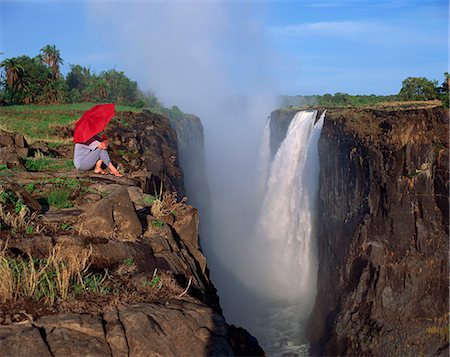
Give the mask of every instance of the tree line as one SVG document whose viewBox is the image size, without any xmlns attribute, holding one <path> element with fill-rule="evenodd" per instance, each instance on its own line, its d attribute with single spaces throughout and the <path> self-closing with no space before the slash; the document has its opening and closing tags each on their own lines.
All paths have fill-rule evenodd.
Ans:
<svg viewBox="0 0 450 357">
<path fill-rule="evenodd" d="M 408 77 L 402 83 L 402 87 L 398 94 L 382 96 L 383 95 L 352 95 L 340 92 L 332 94 L 301 96 L 289 96 L 285 95 L 280 97 L 280 105 L 283 107 L 311 105 L 332 106 L 352 106 L 371 105 L 383 102 L 408 101 L 420 101 L 437 99 L 441 100 L 444 107 L 449 107 L 449 91 L 450 77 L 447 71 L 444 75 L 444 81 L 439 85 L 438 80 L 430 80 L 424 77 Z"/>
<path fill-rule="evenodd" d="M 110 102 L 139 107 L 161 107 L 160 103 L 153 93 L 144 93 L 138 89 L 137 81 L 132 81 L 121 71 L 114 69 L 104 71 L 99 74 L 92 72 L 90 68 L 83 67 L 77 64 L 71 64 L 69 73 L 64 77 L 61 72 L 61 67 L 64 63 L 59 50 L 53 45 L 46 45 L 41 49 L 39 54 L 34 57 L 24 55 L 5 59 L 0 63 L 1 72 L 0 77 L 0 104 L 45 104 L 91 102 Z"/>
<path fill-rule="evenodd" d="M 180 110 L 175 107 L 169 109 L 162 106 L 153 92 L 143 93 L 138 87 L 137 82 L 129 79 L 123 72 L 112 69 L 96 74 L 88 68 L 75 64 L 71 64 L 69 73 L 64 77 L 60 70 L 64 62 L 58 49 L 53 45 L 45 45 L 35 57 L 23 56 L 8 58 L 0 62 L 0 105 L 11 104 L 45 104 L 91 102 L 111 102 L 138 107 L 154 108 L 163 112 L 169 111 L 173 115 L 177 115 Z M 280 96 L 281 107 L 310 105 L 339 106 L 346 105 L 355 106 L 376 104 L 382 102 L 441 99 L 443 106 L 449 107 L 449 73 L 446 72 L 444 81 L 440 86 L 437 80 L 432 80 L 422 77 L 408 77 L 403 81 L 401 91 L 397 94 L 385 96 L 371 95 L 351 95 L 344 93 L 304 96 Z"/>
</svg>

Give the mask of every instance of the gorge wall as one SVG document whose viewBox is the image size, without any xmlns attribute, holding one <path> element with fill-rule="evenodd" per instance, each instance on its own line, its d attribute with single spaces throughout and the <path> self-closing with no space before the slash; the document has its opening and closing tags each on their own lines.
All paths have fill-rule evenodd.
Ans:
<svg viewBox="0 0 450 357">
<path fill-rule="evenodd" d="M 328 109 L 319 145 L 320 168 L 320 185 L 318 243 L 319 270 L 316 303 L 310 318 L 308 333 L 313 355 L 369 355 L 388 356 L 448 355 L 448 159 L 448 111 L 440 107 L 429 108 L 341 109 Z M 292 111 L 273 112 L 272 117 L 278 122 L 279 136 L 283 137 L 283 128 L 293 115 Z"/>
<path fill-rule="evenodd" d="M 122 178 L 72 170 L 29 172 L 22 164 L 25 159 L 32 159 L 32 155 L 73 158 L 73 144 L 53 150 L 46 142 L 28 144 L 22 135 L 0 131 L 1 162 L 5 167 L 0 178 L 0 249 L 2 270 L 9 261 L 25 261 L 33 259 L 46 259 L 55 249 L 75 258 L 82 252 L 89 252 L 89 274 L 103 274 L 107 285 L 101 293 L 83 288 L 78 294 L 68 289 L 68 295 L 51 303 L 46 300 L 19 297 L 9 300 L 0 294 L 0 350 L 4 356 L 23 356 L 33 354 L 45 356 L 97 356 L 264 355 L 256 340 L 244 329 L 227 324 L 222 314 L 215 288 L 210 280 L 207 265 L 199 243 L 199 219 L 197 209 L 189 205 L 182 199 L 186 193 L 182 171 L 179 164 L 178 142 L 183 144 L 184 136 L 179 140 L 167 117 L 146 111 L 138 114 L 120 112 L 108 125 L 107 133 L 110 138 L 112 162 L 120 162 L 120 168 L 127 176 Z M 47 194 L 70 184 L 70 208 L 54 207 L 48 203 Z M 201 129 L 201 124 L 192 118 L 186 118 L 186 122 L 178 123 L 179 132 L 191 130 L 192 126 Z M 20 210 L 19 222 L 17 207 L 4 197 L 18 197 L 26 209 Z M 197 141 L 195 132 L 189 148 Z M 31 226 L 40 228 L 31 231 L 26 228 Z M 67 137 L 74 136 L 69 130 Z"/>
</svg>

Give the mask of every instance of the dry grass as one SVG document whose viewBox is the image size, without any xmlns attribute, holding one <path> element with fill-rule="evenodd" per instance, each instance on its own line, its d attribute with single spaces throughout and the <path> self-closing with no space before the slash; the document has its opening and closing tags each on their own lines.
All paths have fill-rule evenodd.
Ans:
<svg viewBox="0 0 450 357">
<path fill-rule="evenodd" d="M 89 262 L 92 252 L 92 248 L 87 249 L 85 248 L 69 249 L 56 245 L 49 253 L 47 259 L 35 259 L 29 253 L 27 257 L 12 257 L 7 254 L 6 245 L 0 253 L 0 301 L 4 303 L 8 301 L 15 301 L 19 298 L 24 297 L 31 298 L 37 301 L 44 300 L 52 306 L 56 300 L 66 300 L 73 284 L 78 284 L 83 286 L 83 276 L 89 267 Z"/>
<path fill-rule="evenodd" d="M 183 205 L 185 201 L 184 198 L 181 202 L 177 202 L 177 192 L 162 192 L 153 202 L 151 208 L 151 214 L 156 218 L 161 218 L 175 213 L 179 207 Z"/>
<path fill-rule="evenodd" d="M 4 205 L 0 203 L 0 230 L 7 227 L 14 232 L 25 232 L 32 227 L 32 232 L 37 233 L 41 232 L 43 228 L 38 223 L 38 214 L 35 212 L 31 213 L 28 207 L 24 205 L 18 211 L 10 210 L 6 210 Z"/>
</svg>

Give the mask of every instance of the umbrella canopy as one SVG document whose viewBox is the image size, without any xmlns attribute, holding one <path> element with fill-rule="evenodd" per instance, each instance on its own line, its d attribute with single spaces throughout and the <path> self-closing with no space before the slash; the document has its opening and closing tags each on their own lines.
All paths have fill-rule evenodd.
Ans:
<svg viewBox="0 0 450 357">
<path fill-rule="evenodd" d="M 74 142 L 79 143 L 84 143 L 94 136 L 98 134 L 105 129 L 106 126 L 115 114 L 115 109 L 114 104 L 101 104 L 95 106 L 89 110 L 85 112 L 79 120 L 75 123 L 74 136 Z"/>
</svg>

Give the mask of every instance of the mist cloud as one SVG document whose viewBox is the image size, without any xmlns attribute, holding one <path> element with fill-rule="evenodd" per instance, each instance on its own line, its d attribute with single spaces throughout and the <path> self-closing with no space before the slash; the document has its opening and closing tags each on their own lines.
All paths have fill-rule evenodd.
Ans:
<svg viewBox="0 0 450 357">
<path fill-rule="evenodd" d="M 252 213 L 256 211 L 253 193 L 258 146 L 267 117 L 275 107 L 274 99 L 277 88 L 270 70 L 275 59 L 272 52 L 268 35 L 263 29 L 265 11 L 263 3 L 254 4 L 241 2 L 173 2 L 105 3 L 95 2 L 86 5 L 92 24 L 109 39 L 111 48 L 127 75 L 138 81 L 141 88 L 154 90 L 159 99 L 166 105 L 177 105 L 184 111 L 198 115 L 202 120 L 205 130 L 207 168 L 212 194 L 212 229 L 202 240 L 202 246 L 206 253 L 214 282 L 221 292 L 233 292 L 236 288 L 227 272 L 239 277 L 244 266 L 246 257 L 238 256 L 239 249 L 251 230 Z M 223 299 L 221 304 L 228 305 Z"/>
</svg>

